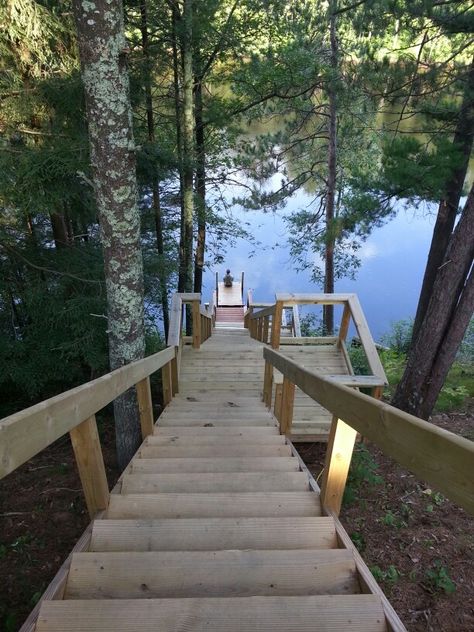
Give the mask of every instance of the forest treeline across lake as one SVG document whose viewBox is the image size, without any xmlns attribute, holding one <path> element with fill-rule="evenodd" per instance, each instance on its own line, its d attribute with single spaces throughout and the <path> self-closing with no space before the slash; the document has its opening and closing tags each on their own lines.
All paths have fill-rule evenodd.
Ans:
<svg viewBox="0 0 474 632">
<path fill-rule="evenodd" d="M 426 0 L 316 1 L 227 0 L 109 1 L 6 0 L 1 6 L 0 131 L 0 329 L 0 394 L 4 415 L 136 359 L 161 346 L 168 326 L 169 297 L 172 292 L 201 292 L 204 269 L 226 262 L 226 248 L 238 238 L 259 239 L 231 212 L 234 204 L 253 214 L 278 210 L 301 188 L 311 194 L 311 203 L 286 214 L 288 246 L 295 269 L 306 268 L 324 292 L 333 292 L 337 280 L 357 273 L 359 248 L 372 230 L 392 218 L 402 203 L 415 211 L 424 201 L 437 204 L 437 214 L 407 362 L 393 401 L 398 407 L 428 418 L 471 320 L 474 303 L 473 257 L 474 195 L 466 183 L 474 133 L 474 13 L 469 2 Z M 115 402 L 120 464 L 125 464 L 139 441 L 135 402 L 129 394 Z M 324 332 L 335 330 L 331 306 L 324 311 Z"/>
</svg>

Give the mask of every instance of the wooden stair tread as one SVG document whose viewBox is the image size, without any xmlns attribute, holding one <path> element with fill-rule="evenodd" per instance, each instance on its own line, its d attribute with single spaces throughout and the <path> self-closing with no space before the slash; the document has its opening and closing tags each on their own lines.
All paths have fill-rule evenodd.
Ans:
<svg viewBox="0 0 474 632">
<path fill-rule="evenodd" d="M 173 418 L 170 417 L 165 419 L 160 418 L 158 427 L 167 427 L 188 426 L 208 427 L 217 426 L 229 427 L 241 422 L 242 417 L 236 418 L 235 419 L 226 417 L 223 413 L 223 415 L 210 420 L 205 414 L 201 417 L 193 416 L 194 417 Z M 267 417 L 253 419 L 252 417 L 244 417 L 255 426 L 266 427 L 275 427 L 275 420 L 268 415 Z"/>
<path fill-rule="evenodd" d="M 249 437 L 259 436 L 266 437 L 279 434 L 277 427 L 263 426 L 256 427 L 251 425 L 236 425 L 234 426 L 206 426 L 202 427 L 196 426 L 181 426 L 176 428 L 156 426 L 154 432 L 154 436 L 174 436 L 187 437 L 192 436 L 193 438 L 189 441 L 194 441 L 194 437 L 215 436 L 225 436 L 227 437 L 242 434 Z"/>
<path fill-rule="evenodd" d="M 192 443 L 192 447 L 199 446 L 211 447 L 212 446 L 222 446 L 224 447 L 229 445 L 229 438 L 227 435 L 223 436 L 211 436 L 210 432 L 204 436 L 194 436 L 191 438 L 187 435 L 181 437 L 178 431 L 172 435 L 165 436 L 155 435 L 150 435 L 145 441 L 143 445 L 154 446 L 166 446 L 187 447 Z M 241 446 L 261 444 L 266 446 L 285 445 L 285 437 L 278 434 L 262 434 L 254 433 L 251 437 L 242 431 L 232 434 L 231 446 Z"/>
<path fill-rule="evenodd" d="M 335 525 L 332 518 L 322 517 L 307 518 L 280 517 L 276 518 L 215 518 L 144 520 L 94 520 L 90 547 L 91 551 L 188 550 L 257 549 L 299 549 L 336 548 L 337 544 Z"/>
<path fill-rule="evenodd" d="M 275 445 L 275 446 L 263 444 L 252 445 L 252 444 L 233 445 L 233 442 L 227 442 L 227 445 L 217 445 L 203 446 L 199 445 L 175 446 L 157 446 L 144 444 L 140 449 L 139 453 L 142 458 L 182 458 L 236 457 L 247 457 L 284 456 L 291 456 L 291 449 L 289 445 Z"/>
<path fill-rule="evenodd" d="M 319 549 L 321 550 L 207 551 L 126 552 L 90 552 L 73 554 L 65 592 L 65 599 L 76 599 L 119 598 L 123 599 L 201 597 L 224 597 L 270 595 L 352 594 L 360 592 L 352 552 L 344 549 Z"/>
<path fill-rule="evenodd" d="M 163 459 L 141 458 L 135 458 L 132 462 L 132 472 L 162 473 L 200 473 L 223 472 L 247 472 L 256 467 L 254 457 L 208 457 L 206 458 L 171 458 Z M 258 471 L 299 471 L 299 464 L 297 458 L 292 457 L 260 457 L 258 460 Z"/>
<path fill-rule="evenodd" d="M 176 494 L 112 494 L 107 512 L 107 516 L 111 518 L 185 518 L 208 517 L 230 517 L 317 516 L 321 515 L 321 508 L 318 494 L 307 492 L 266 492 L 244 493 L 222 493 L 194 494 L 190 493 Z"/>
<path fill-rule="evenodd" d="M 156 474 L 140 474 L 134 473 L 125 475 L 122 481 L 122 493 L 168 493 L 172 492 L 179 493 L 229 492 L 292 491 L 302 491 L 310 489 L 308 475 L 304 472 L 261 472 L 257 470 L 252 472 L 238 473 L 202 473 L 191 478 L 188 473 Z M 254 467 L 258 469 L 258 462 L 256 458 Z"/>
<path fill-rule="evenodd" d="M 387 628 L 380 598 L 374 595 L 333 595 L 323 596 L 174 599 L 122 600 L 96 600 L 91 608 L 91 601 L 47 601 L 42 604 L 37 626 L 37 632 L 150 632 L 175 632 L 179 630 L 193 632 L 257 632 L 287 632 L 292 629 L 301 632 L 339 632 L 349 629 L 353 632 L 386 632 Z"/>
</svg>

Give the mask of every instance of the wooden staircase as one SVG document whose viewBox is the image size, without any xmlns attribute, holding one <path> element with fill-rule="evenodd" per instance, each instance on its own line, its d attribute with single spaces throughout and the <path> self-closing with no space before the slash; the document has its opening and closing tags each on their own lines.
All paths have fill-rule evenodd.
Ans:
<svg viewBox="0 0 474 632">
<path fill-rule="evenodd" d="M 94 521 L 88 550 L 73 554 L 62 599 L 42 602 L 36 628 L 40 632 L 94 632 L 100 630 L 118 632 L 168 632 L 187 631 L 274 632 L 278 630 L 379 632 L 389 629 L 404 630 L 396 617 L 387 625 L 391 610 L 382 594 L 366 583 L 368 571 L 346 538 L 341 539 L 341 526 L 334 517 L 323 516 L 317 487 L 288 439 L 279 434 L 276 420 L 261 401 L 263 366 L 261 344 L 251 339 L 245 329 L 217 330 L 199 351 L 184 348 L 180 376 L 180 392 L 165 409 L 151 435 L 147 437 L 122 476 L 103 517 Z"/>
</svg>

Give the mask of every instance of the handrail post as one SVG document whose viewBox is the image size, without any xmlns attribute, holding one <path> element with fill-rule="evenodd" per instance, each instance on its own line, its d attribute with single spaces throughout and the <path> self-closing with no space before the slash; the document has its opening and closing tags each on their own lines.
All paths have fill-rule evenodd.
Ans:
<svg viewBox="0 0 474 632">
<path fill-rule="evenodd" d="M 193 338 L 193 349 L 200 349 L 201 339 L 201 325 L 200 302 L 196 300 L 192 302 L 192 316 Z"/>
<path fill-rule="evenodd" d="M 265 344 L 268 343 L 269 323 L 270 316 L 265 316 L 263 319 L 263 335 L 262 340 Z"/>
<path fill-rule="evenodd" d="M 178 352 L 178 348 L 175 348 L 175 356 L 170 363 L 171 383 L 172 397 L 179 393 L 179 379 L 178 360 L 177 356 Z"/>
<path fill-rule="evenodd" d="M 264 377 L 263 394 L 262 400 L 269 409 L 271 408 L 272 393 L 273 381 L 273 367 L 271 363 L 267 361 L 265 361 Z"/>
<path fill-rule="evenodd" d="M 161 372 L 162 381 L 163 403 L 164 408 L 171 402 L 173 395 L 172 370 L 172 361 L 163 366 Z"/>
<path fill-rule="evenodd" d="M 286 376 L 284 376 L 282 388 L 281 413 L 280 414 L 280 434 L 291 435 L 292 428 L 295 388 L 295 384 L 289 380 Z"/>
<path fill-rule="evenodd" d="M 333 511 L 337 515 L 339 515 L 355 442 L 357 434 L 357 431 L 336 416 L 333 416 L 328 442 L 324 468 L 322 477 L 321 494 L 321 502 L 322 506 Z"/>
<path fill-rule="evenodd" d="M 345 302 L 339 331 L 338 342 L 338 347 L 340 348 L 344 345 L 347 335 L 351 318 L 351 311 L 350 306 L 348 302 Z"/>
<path fill-rule="evenodd" d="M 276 383 L 275 386 L 275 392 L 274 411 L 274 415 L 280 424 L 281 415 L 282 393 L 282 383 Z"/>
<path fill-rule="evenodd" d="M 278 349 L 280 345 L 281 327 L 283 308 L 283 301 L 277 300 L 275 304 L 275 309 L 272 321 L 271 343 L 272 349 Z"/>
<path fill-rule="evenodd" d="M 137 398 L 139 410 L 142 438 L 144 439 L 149 435 L 153 434 L 154 423 L 152 401 L 149 375 L 135 385 L 137 394 Z"/>
<path fill-rule="evenodd" d="M 107 508 L 109 500 L 109 491 L 102 452 L 97 427 L 95 415 L 94 414 L 69 432 L 83 489 L 86 503 L 91 518 L 93 518 L 97 512 Z"/>
<path fill-rule="evenodd" d="M 261 317 L 257 319 L 258 326 L 257 331 L 257 337 L 258 341 L 262 342 L 263 340 L 263 329 L 264 319 Z"/>
</svg>

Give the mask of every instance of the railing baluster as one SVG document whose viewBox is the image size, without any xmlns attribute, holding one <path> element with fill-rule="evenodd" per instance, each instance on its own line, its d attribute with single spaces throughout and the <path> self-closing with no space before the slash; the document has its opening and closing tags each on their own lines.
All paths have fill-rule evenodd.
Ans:
<svg viewBox="0 0 474 632">
<path fill-rule="evenodd" d="M 295 388 L 295 384 L 286 377 L 284 376 L 282 388 L 282 396 L 280 420 L 280 433 L 288 436 L 291 435 L 292 428 Z"/>
<path fill-rule="evenodd" d="M 172 366 L 172 363 L 170 362 L 163 366 L 161 372 L 162 382 L 163 400 L 163 404 L 165 408 L 171 401 L 173 396 Z"/>
<path fill-rule="evenodd" d="M 91 517 L 94 517 L 97 512 L 107 508 L 109 499 L 109 492 L 103 457 L 98 433 L 95 415 L 94 414 L 69 432 L 83 489 L 87 507 Z"/>
<path fill-rule="evenodd" d="M 275 386 L 275 394 L 274 411 L 274 415 L 280 424 L 281 415 L 282 393 L 282 383 L 276 383 Z"/>
<path fill-rule="evenodd" d="M 272 328 L 271 345 L 273 349 L 278 349 L 280 345 L 281 328 L 283 308 L 283 301 L 276 301 L 275 308 L 272 320 Z"/>
<path fill-rule="evenodd" d="M 201 323 L 200 304 L 200 300 L 192 300 L 192 317 L 193 339 L 193 348 L 198 349 L 200 348 L 201 340 Z"/>
<path fill-rule="evenodd" d="M 272 394 L 273 380 L 273 367 L 270 363 L 266 361 L 265 364 L 264 376 L 263 397 L 263 401 L 270 410 L 271 407 Z"/>
<path fill-rule="evenodd" d="M 150 378 L 147 377 L 136 384 L 136 390 L 139 409 L 142 437 L 144 438 L 153 433 L 154 422 L 150 382 Z"/>
<path fill-rule="evenodd" d="M 325 461 L 325 465 L 322 478 L 321 495 L 321 502 L 324 507 L 331 510 L 338 516 L 341 506 L 357 433 L 353 428 L 335 416 L 333 416 L 328 442 Z"/>
</svg>

